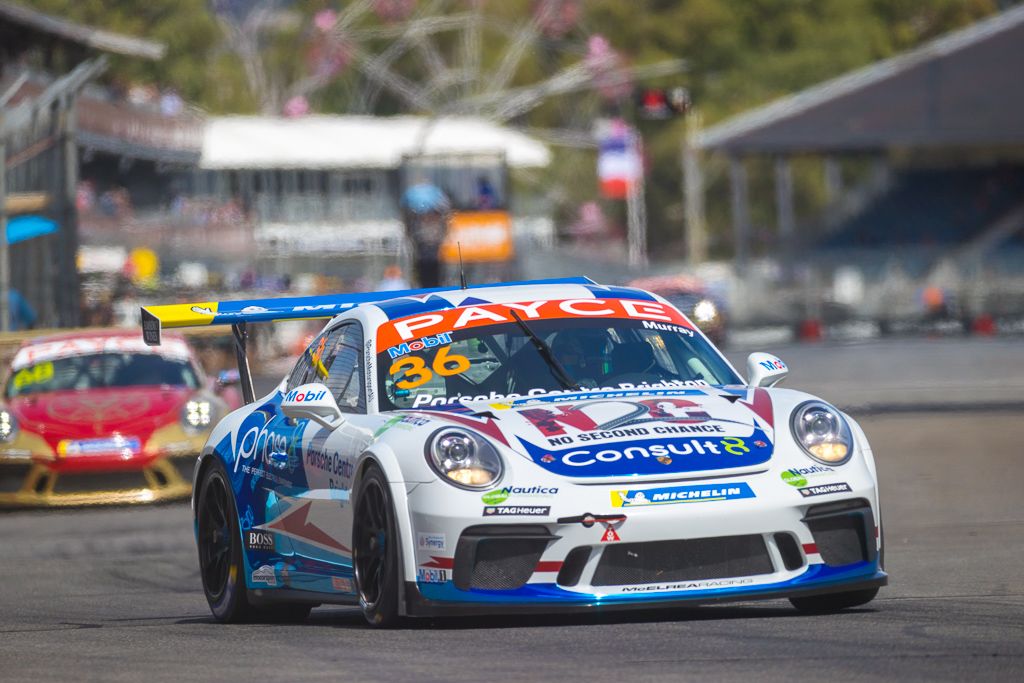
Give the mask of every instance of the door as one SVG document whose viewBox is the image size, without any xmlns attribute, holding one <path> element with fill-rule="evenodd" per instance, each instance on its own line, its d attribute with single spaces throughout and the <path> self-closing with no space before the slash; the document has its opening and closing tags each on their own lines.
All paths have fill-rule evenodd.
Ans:
<svg viewBox="0 0 1024 683">
<path fill-rule="evenodd" d="M 298 462 L 305 491 L 288 501 L 288 509 L 279 526 L 290 536 L 298 574 L 293 585 L 323 592 L 352 592 L 351 549 L 351 509 L 349 502 L 357 459 L 369 443 L 373 433 L 358 425 L 358 415 L 366 414 L 366 401 L 362 346 L 363 337 L 360 323 L 350 321 L 332 328 L 321 341 L 316 339 L 309 353 L 310 366 L 305 382 L 321 382 L 331 391 L 341 411 L 354 417 L 332 431 L 310 420 L 296 420 L 296 429 L 301 429 L 301 437 L 290 442 L 294 455 L 290 459 Z"/>
</svg>

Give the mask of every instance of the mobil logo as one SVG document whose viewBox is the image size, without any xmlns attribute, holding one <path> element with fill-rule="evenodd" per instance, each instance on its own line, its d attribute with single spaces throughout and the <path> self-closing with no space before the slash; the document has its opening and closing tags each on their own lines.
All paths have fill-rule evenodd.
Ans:
<svg viewBox="0 0 1024 683">
<path fill-rule="evenodd" d="M 310 402 L 324 399 L 328 393 L 324 390 L 317 391 L 309 390 L 305 391 L 293 390 L 286 395 L 285 400 L 291 402 Z"/>
<path fill-rule="evenodd" d="M 760 428 L 754 428 L 749 436 L 721 436 L 708 434 L 692 437 L 657 438 L 597 444 L 581 443 L 575 447 L 558 450 L 536 445 L 520 438 L 523 447 L 535 464 L 555 474 L 576 478 L 590 478 L 666 474 L 743 468 L 767 462 L 773 454 L 773 443 Z"/>
<path fill-rule="evenodd" d="M 440 333 L 436 335 L 425 337 L 409 342 L 405 342 L 388 348 L 388 355 L 393 359 L 412 352 L 417 352 L 424 349 L 452 343 L 451 333 Z"/>
<path fill-rule="evenodd" d="M 774 359 L 772 360 L 765 360 L 759 361 L 759 364 L 766 369 L 771 371 L 778 370 L 786 370 L 787 368 L 786 364 L 779 359 Z"/>
</svg>

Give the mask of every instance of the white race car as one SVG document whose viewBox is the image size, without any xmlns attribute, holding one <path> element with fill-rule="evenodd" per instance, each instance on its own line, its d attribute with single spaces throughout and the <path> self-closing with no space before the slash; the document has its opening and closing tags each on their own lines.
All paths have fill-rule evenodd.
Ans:
<svg viewBox="0 0 1024 683">
<path fill-rule="evenodd" d="M 799 610 L 828 611 L 867 603 L 885 583 L 875 465 L 866 437 L 854 421 L 821 399 L 794 390 L 771 388 L 788 373 L 785 363 L 763 352 L 749 356 L 746 382 L 688 319 L 659 296 L 635 289 L 601 286 L 585 278 L 402 292 L 156 306 L 143 309 L 144 339 L 159 344 L 161 328 L 206 324 L 233 324 L 247 404 L 225 417 L 213 431 L 196 465 L 193 505 L 204 590 L 217 620 L 302 618 L 318 603 L 359 604 L 371 625 L 390 626 L 402 617 L 656 607 L 753 598 L 789 598 Z M 247 322 L 334 316 L 274 392 L 253 401 L 245 348 Z"/>
</svg>

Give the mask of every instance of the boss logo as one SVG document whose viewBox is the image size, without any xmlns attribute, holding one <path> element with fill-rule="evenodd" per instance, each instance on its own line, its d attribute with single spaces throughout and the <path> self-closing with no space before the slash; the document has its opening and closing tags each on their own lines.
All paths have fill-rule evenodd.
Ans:
<svg viewBox="0 0 1024 683">
<path fill-rule="evenodd" d="M 275 546 L 274 535 L 272 532 L 257 530 L 249 530 L 245 532 L 246 549 L 250 550 L 267 551 L 273 551 Z"/>
</svg>

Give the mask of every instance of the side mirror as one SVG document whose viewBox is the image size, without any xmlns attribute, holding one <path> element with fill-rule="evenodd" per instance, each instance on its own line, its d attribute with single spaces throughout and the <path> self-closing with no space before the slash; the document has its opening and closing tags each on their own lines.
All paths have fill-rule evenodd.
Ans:
<svg viewBox="0 0 1024 683">
<path fill-rule="evenodd" d="M 788 366 L 780 359 L 774 355 L 762 352 L 756 352 L 749 355 L 747 362 L 748 385 L 754 387 L 771 387 L 782 381 L 788 374 Z"/>
<path fill-rule="evenodd" d="M 297 387 L 285 395 L 281 405 L 282 411 L 287 417 L 295 419 L 310 419 L 330 430 L 337 429 L 344 421 L 344 417 L 329 389 L 321 383 L 309 383 Z"/>
</svg>

